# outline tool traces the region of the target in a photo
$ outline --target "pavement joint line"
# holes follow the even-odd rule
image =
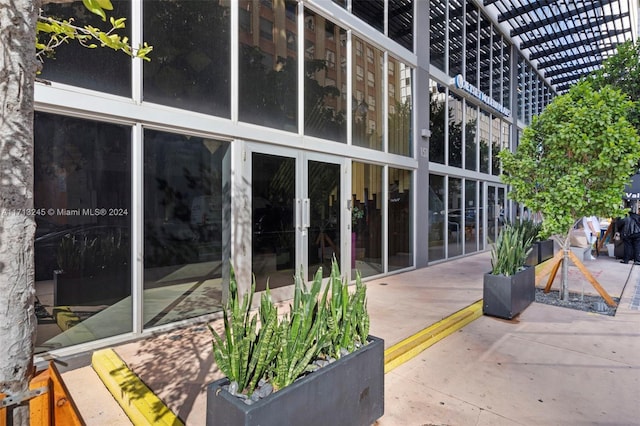
[[[92,366],[111,394],[135,426],[152,425],[183,426],[183,422],[142,382],[138,376],[133,373],[113,349],[104,349],[92,353]]]
[[[400,365],[410,360],[429,347],[483,315],[482,314],[483,299],[481,299],[476,302],[450,315],[417,333],[386,349],[384,355],[384,363],[385,373],[389,372]]]

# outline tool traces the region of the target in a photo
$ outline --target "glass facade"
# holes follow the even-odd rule
[[[499,150],[515,146],[514,136],[551,101],[554,93],[479,4],[471,0],[334,0],[144,1],[140,4],[114,0],[114,16],[127,17],[127,37],[147,42],[154,47],[150,63],[105,49],[86,50],[72,43],[60,47],[53,58],[46,58],[36,89],[34,192],[36,207],[52,213],[37,218],[36,281],[39,353],[122,335],[133,339],[162,327],[217,313],[224,303],[231,265],[245,291],[254,275],[258,292],[269,287],[284,294],[297,272],[310,279],[321,266],[325,276],[334,257],[347,278],[379,276],[485,250],[512,210],[500,179]],[[45,4],[46,12],[94,23],[80,2]]]

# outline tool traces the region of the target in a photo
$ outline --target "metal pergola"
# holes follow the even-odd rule
[[[498,21],[510,30],[510,35],[514,42],[535,67],[540,70],[559,94],[564,93],[582,77],[601,67],[604,60],[615,53],[618,45],[637,36],[637,0],[483,0],[485,8],[495,8]]]

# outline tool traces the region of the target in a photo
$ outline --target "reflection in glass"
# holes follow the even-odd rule
[[[465,179],[465,202],[464,217],[465,253],[471,253],[477,251],[477,239],[478,219],[479,213],[478,209],[479,207],[476,201],[476,190],[477,182],[473,180]]]
[[[216,140],[185,136],[146,129],[144,135],[144,227],[144,327],[150,327],[214,312],[221,309],[222,282],[221,271],[223,259],[222,246],[224,193],[229,177],[222,172],[227,169],[229,143]]]
[[[338,26],[305,8],[305,22],[314,22],[313,26],[305,28],[305,41],[307,47],[305,57],[305,97],[304,112],[305,116],[304,129],[305,134],[341,142],[346,142],[347,131],[346,122],[346,94],[341,92],[339,88],[345,86],[347,81],[346,66],[346,31]],[[336,63],[336,58],[341,58],[340,63]]]
[[[292,278],[295,274],[295,241],[294,212],[296,159],[259,153],[252,153],[251,203],[252,207],[252,268],[256,281],[256,291],[262,291],[266,289],[267,281],[270,288],[292,285]]]
[[[429,214],[428,218],[429,234],[429,261],[441,260],[445,258],[445,233],[444,229],[445,225],[445,200],[446,196],[445,189],[445,180],[444,176],[429,174]]]
[[[450,91],[449,96],[448,111],[449,115],[448,135],[449,139],[449,166],[462,168],[462,142],[463,137],[462,132],[463,125],[462,118],[463,103],[462,98]]]
[[[446,0],[430,0],[429,12],[430,16],[430,64],[442,71],[446,71],[446,40],[447,36],[446,27],[446,10],[447,4]]]
[[[355,278],[356,268],[363,277],[379,274],[383,272],[382,257],[382,201],[383,197],[382,176],[382,166],[352,162],[352,209],[351,213],[352,223],[352,243],[351,247],[352,255],[351,264],[352,274]]]
[[[429,0],[429,60],[431,65],[442,71],[446,71],[447,21],[447,0]]]
[[[34,246],[35,276],[35,310],[38,322],[35,353],[47,351],[132,331],[131,272],[131,132],[129,127],[36,112],[34,127],[34,207],[45,212],[35,217],[37,227]]]
[[[479,137],[480,159],[480,171],[483,173],[489,173],[490,149],[490,136],[491,128],[490,115],[485,111],[481,109],[479,117]]]
[[[57,47],[53,58],[45,58],[39,78],[127,97],[131,97],[131,58],[123,53],[107,48],[93,49],[89,51],[74,40],[64,43]],[[104,28],[105,24],[100,17],[90,12],[81,1],[70,1],[51,2],[41,5],[45,16],[56,16],[61,19],[73,18],[84,25],[89,25],[99,28]],[[113,9],[108,15],[126,18],[126,28],[119,33],[131,39],[131,0],[112,0]],[[42,35],[41,41],[45,41],[47,36]]]
[[[502,65],[503,69],[502,70],[502,105],[510,110],[511,107],[510,90],[511,54],[510,55],[511,44],[509,43],[503,38],[502,41],[502,52],[503,56]]]
[[[480,74],[479,81],[480,85],[479,88],[482,93],[489,95],[491,87],[491,75],[490,71],[491,59],[491,50],[492,46],[491,41],[491,28],[492,28],[490,20],[483,14],[481,14],[480,21]]]
[[[502,37],[497,31],[495,27],[492,27],[493,46],[492,49],[492,87],[491,96],[496,102],[500,103],[502,100],[502,92],[501,88],[502,80],[501,72],[503,71],[502,57]]]
[[[496,194],[497,190],[495,186],[489,185],[487,188],[487,223],[488,225],[486,237],[484,243],[488,245],[497,240],[497,234],[499,215],[502,207],[498,205],[497,200]]]
[[[504,226],[506,221],[511,218],[511,214],[509,210],[509,205],[506,204],[506,189],[502,187],[497,187],[498,195],[497,199],[499,208],[499,213],[497,233],[496,236],[498,235]]]
[[[389,32],[389,37],[407,49],[413,51],[413,4],[414,0],[394,0],[393,2],[389,2],[388,20]]]
[[[465,56],[466,60],[465,65],[465,80],[477,88],[478,58],[478,13],[477,6],[470,0],[466,0],[466,47]]]
[[[352,13],[359,18],[379,31],[384,31],[385,5],[385,0],[352,0]]]
[[[477,130],[477,107],[469,102],[465,100],[466,111],[465,134],[465,168],[468,170],[477,170],[477,142],[476,138]]]
[[[334,257],[340,265],[340,241],[341,217],[340,202],[341,198],[340,191],[340,165],[314,161],[308,161],[308,191],[310,202],[310,223],[308,243],[308,266],[307,277],[311,281],[319,266],[323,268],[323,277],[329,277],[331,269],[331,262]]]
[[[464,10],[462,0],[449,0],[449,74],[452,78],[458,74],[462,74],[463,57],[464,51],[463,47],[464,23]]]
[[[157,0],[144,2],[144,40],[154,47],[151,62],[144,61],[144,100],[152,102],[228,118],[230,114],[230,39],[229,0],[216,1],[192,0]]]
[[[297,133],[297,50],[293,48],[296,44],[288,41],[288,37],[297,37],[297,26],[295,20],[287,19],[288,12],[295,9],[296,2],[292,0],[279,1],[263,0],[259,2],[243,0],[238,2],[238,6],[246,16],[245,20],[258,28],[252,27],[249,32],[241,26],[239,30],[239,117],[242,121]],[[259,19],[254,15],[258,13]]]
[[[355,43],[361,43],[367,55],[359,55],[357,49],[354,49],[353,60],[353,73],[352,140],[354,145],[382,151],[382,141],[384,129],[383,111],[384,100],[383,95],[383,55],[381,51],[373,46],[354,36]],[[371,73],[371,78],[363,78]]]
[[[500,163],[498,155],[501,149],[500,139],[501,137],[501,120],[497,117],[493,116],[492,122],[491,137],[491,164],[492,168],[491,171],[494,176],[498,176],[500,173]]]
[[[462,203],[462,179],[456,178],[448,178],[448,258],[463,255],[463,244],[465,232],[463,216],[464,210]]]
[[[388,78],[389,84],[389,116],[388,120],[389,126],[389,152],[395,154],[411,156],[411,128],[412,106],[412,69],[405,64],[389,56],[389,74]]]
[[[388,267],[389,271],[405,268],[413,265],[413,259],[411,223],[411,196],[412,176],[411,171],[393,168],[389,168],[388,219]]]
[[[447,114],[446,101],[446,88],[442,85],[433,80],[430,80],[430,108],[429,115],[431,135],[429,139],[429,160],[433,162],[445,164],[445,138]]]

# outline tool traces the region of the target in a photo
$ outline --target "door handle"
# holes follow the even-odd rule
[[[306,198],[302,200],[302,227],[305,228],[309,228],[310,226],[310,198]]]

